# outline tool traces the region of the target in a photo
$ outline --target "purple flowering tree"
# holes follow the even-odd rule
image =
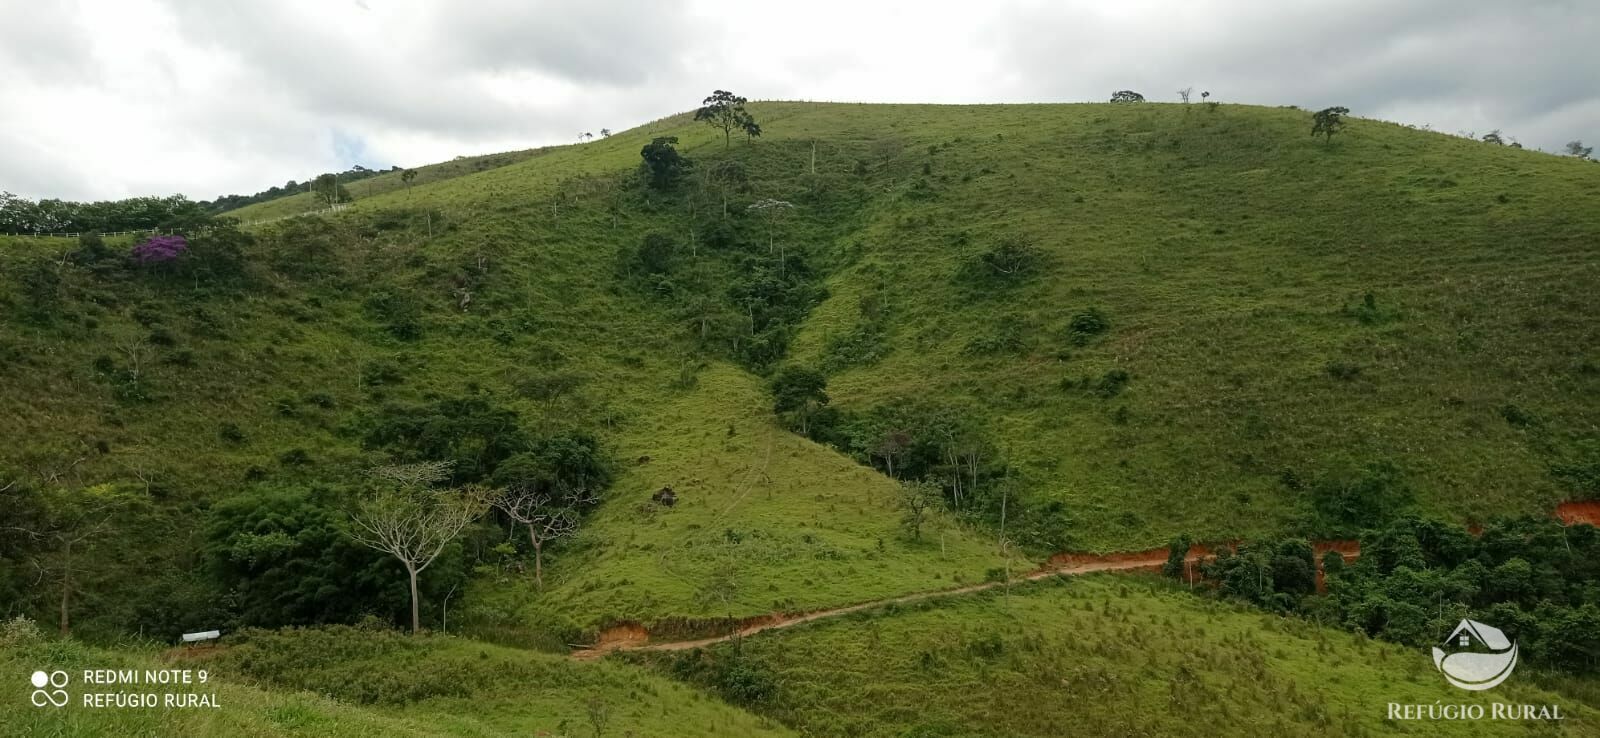
[[[154,236],[134,247],[131,252],[133,259],[141,265],[162,264],[174,261],[188,251],[188,245],[186,239],[180,235],[170,235],[166,236]]]

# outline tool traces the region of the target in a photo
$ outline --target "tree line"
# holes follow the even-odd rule
[[[1332,550],[1322,556],[1327,594],[1316,593],[1316,559],[1308,541],[1292,537],[1247,542],[1200,565],[1203,581],[1223,596],[1414,647],[1437,645],[1460,620],[1468,617],[1495,625],[1516,640],[1526,657],[1544,667],[1590,673],[1600,665],[1600,530],[1586,524],[1567,527],[1552,518],[1532,516],[1491,520],[1475,534],[1456,523],[1403,514],[1360,534],[1361,556],[1352,564]],[[1181,536],[1173,541],[1166,574],[1194,585],[1181,559],[1192,541]]]
[[[32,200],[7,192],[0,192],[0,233],[22,235],[62,233],[96,233],[193,228],[203,223],[208,217],[255,203],[308,191],[320,201],[328,205],[351,201],[351,196],[345,188],[347,183],[369,178],[386,172],[357,166],[343,172],[324,174],[302,183],[293,180],[249,196],[229,195],[210,201],[194,201],[183,195],[145,196],[114,200],[83,202],[51,198]]]

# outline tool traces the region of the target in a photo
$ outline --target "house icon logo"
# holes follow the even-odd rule
[[[1446,645],[1453,650],[1448,652],[1438,647],[1432,649],[1435,666],[1453,686],[1475,691],[1490,689],[1500,684],[1512,673],[1517,661],[1518,652],[1515,642],[1509,640],[1500,629],[1469,619],[1463,619],[1449,636]]]

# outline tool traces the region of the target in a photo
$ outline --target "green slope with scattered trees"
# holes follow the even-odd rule
[[[0,507],[0,616],[26,615],[86,639],[383,621],[559,652],[617,622],[641,622],[659,635],[716,631],[731,619],[836,606],[1007,576],[1062,550],[1150,549],[1181,535],[1202,541],[1344,536],[1424,515],[1458,527],[1511,515],[1546,515],[1558,500],[1600,497],[1599,323],[1586,305],[1600,279],[1600,169],[1586,162],[1343,116],[1338,125],[1294,108],[1140,104],[962,106],[745,103],[727,93],[694,112],[477,171],[443,165],[352,182],[353,202],[336,213],[245,227],[202,219],[161,240],[0,239]],[[1328,623],[1410,642],[1434,623],[1394,629],[1344,612]],[[248,221],[312,209],[286,197],[234,212]],[[1504,601],[1441,585],[1436,593],[1473,609]],[[420,549],[378,530],[430,525]],[[1336,604],[1355,612],[1379,584]]]

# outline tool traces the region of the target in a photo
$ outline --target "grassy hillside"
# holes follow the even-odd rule
[[[886,611],[760,636],[702,651],[644,656],[661,670],[745,700],[756,712],[776,718],[807,735],[1026,737],[1070,734],[1167,736],[1206,734],[1287,735],[1582,735],[1592,733],[1600,712],[1578,700],[1541,689],[1536,675],[1520,673],[1492,693],[1469,693],[1449,686],[1433,668],[1427,653],[1198,598],[1183,590],[1146,580],[1098,575],[1019,586],[1009,596],[993,591],[951,603]],[[1561,706],[1566,721],[1557,724],[1475,721],[1389,721],[1387,704],[1487,704],[1492,701]]]
[[[1065,500],[1078,517],[1077,544],[1095,549],[1159,544],[1176,531],[1223,538],[1308,523],[1304,488],[1369,464],[1392,462],[1424,511],[1466,520],[1548,506],[1585,489],[1563,486],[1550,472],[1596,433],[1597,325],[1584,303],[1599,280],[1600,172],[1591,164],[1362,120],[1328,146],[1310,137],[1303,111],[1238,107],[1081,105],[896,109],[894,122],[874,109],[825,108],[815,111],[818,129],[845,118],[895,135],[922,171],[886,194],[856,238],[859,258],[829,278],[830,295],[795,341],[793,360],[829,367],[835,406],[861,407],[914,396],[969,397],[1035,494]],[[974,257],[1006,238],[1022,239],[1040,254],[1034,274],[1001,287],[964,276]],[[1106,333],[1075,336],[1070,321],[1094,307],[1111,325]],[[1112,372],[1127,372],[1121,390],[1105,381]],[[864,298],[884,317],[863,317]]]
[[[106,691],[214,694],[218,708],[131,709],[86,707],[76,702],[61,708],[38,709],[21,699],[0,702],[0,721],[10,735],[311,736],[472,736],[592,734],[591,707],[605,716],[605,735],[668,736],[784,736],[791,732],[641,669],[618,664],[587,664],[448,638],[409,639],[391,632],[339,628],[236,636],[224,647],[164,654],[83,647],[75,643],[34,641],[0,644],[0,661],[9,673],[26,674],[37,669],[69,671],[76,686],[82,669],[205,669],[209,680],[204,686],[102,687]]]
[[[551,151],[552,147],[539,148],[475,156],[462,156],[448,161],[414,168],[417,174],[410,187],[442,181],[516,163]],[[225,212],[226,216],[248,222],[269,220],[326,209],[310,192],[300,193],[253,204]],[[358,199],[389,192],[404,191],[408,188],[401,177],[402,172],[388,172],[346,184],[346,188],[352,197]]]
[[[550,590],[539,597],[525,579],[503,591],[487,590],[476,604],[480,628],[499,633],[553,622],[588,631],[617,619],[650,624],[658,636],[694,626],[683,621],[812,609],[979,581],[991,570],[1005,566],[993,541],[983,542],[984,534],[944,517],[930,524],[922,541],[909,540],[900,529],[894,483],[836,453],[777,428],[763,408],[765,394],[752,377],[721,364],[699,372],[695,386],[619,435],[617,448],[631,463],[571,554],[558,561]],[[665,508],[650,502],[651,494],[668,486],[679,496],[676,506]],[[1020,571],[1028,562],[1013,562]]]
[[[167,270],[78,257],[59,240],[0,246],[0,414],[7,416],[0,475],[41,491],[113,483],[140,493],[161,516],[114,560],[190,572],[213,504],[281,487],[343,489],[370,466],[420,451],[373,441],[378,424],[472,402],[509,414],[522,433],[594,432],[615,461],[617,478],[583,536],[553,552],[553,579],[541,595],[520,576],[480,571],[466,598],[475,624],[489,630],[585,630],[612,620],[674,620],[838,604],[980,578],[995,567],[1000,489],[1010,490],[1011,536],[1036,558],[1055,548],[1142,549],[1184,532],[1203,540],[1347,527],[1317,511],[1318,490],[1380,489],[1387,505],[1467,520],[1493,513],[1542,512],[1559,498],[1595,493],[1581,471],[1594,454],[1597,325],[1585,302],[1598,280],[1595,166],[1362,120],[1328,144],[1308,137],[1307,113],[1288,109],[1162,105],[886,106],[771,103],[753,107],[766,135],[730,146],[686,115],[471,174],[441,165],[407,191],[384,178],[336,217],[285,220],[244,234],[196,237],[193,257]],[[929,440],[895,413],[918,403],[936,405],[950,438],[982,451],[959,509],[919,543],[899,531],[884,443]],[[821,367],[832,403],[802,439],[791,419],[774,420],[765,375],[782,366]],[[640,146],[659,135],[673,135],[696,168],[669,191],[647,189],[636,176]],[[108,562],[86,573],[85,617],[125,626],[132,617],[127,580]],[[467,548],[481,565],[491,545],[520,538],[486,523]],[[995,272],[993,255],[1007,247],[1026,257],[1015,277]],[[670,484],[684,497],[671,511],[647,506],[648,494]],[[645,264],[640,250],[653,233],[671,245],[661,264]],[[931,457],[919,461],[935,477],[968,468]],[[791,208],[751,210],[769,199]]]

